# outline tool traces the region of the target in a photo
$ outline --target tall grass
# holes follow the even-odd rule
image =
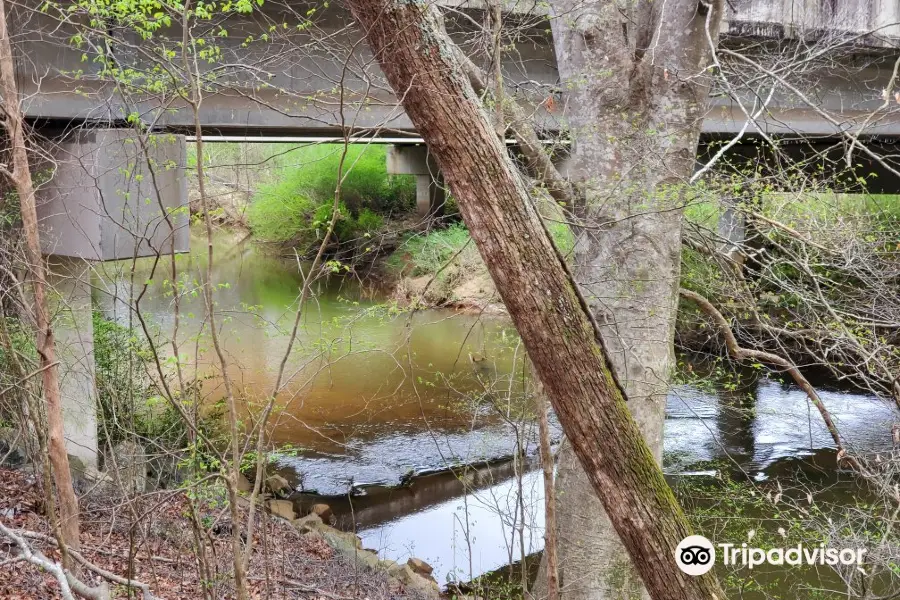
[[[445,229],[432,231],[426,235],[421,234],[409,236],[400,247],[388,260],[388,266],[397,271],[402,271],[411,276],[417,276],[434,274],[441,268],[471,240],[470,235],[466,227],[460,223],[455,223]]]
[[[388,266],[394,270],[411,276],[430,275],[435,273],[443,267],[471,241],[469,230],[461,223],[455,223],[446,228],[432,231],[425,235],[415,234],[406,238],[398,250],[388,260]],[[557,221],[546,221],[549,233],[562,254],[568,256],[574,247],[574,237],[568,224]],[[472,242],[470,245],[474,259],[480,263],[477,249]]]

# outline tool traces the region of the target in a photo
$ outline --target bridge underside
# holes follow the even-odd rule
[[[204,92],[198,119],[205,135],[338,136],[349,130],[377,137],[415,136],[414,130],[349,15],[338,3],[326,8],[299,1],[267,0],[258,11],[246,16],[230,16],[193,34],[218,47],[218,59],[199,66]],[[833,13],[800,11],[788,0],[736,0],[730,3],[729,23],[721,45],[746,53],[765,68],[769,60],[780,73],[795,61],[804,81],[802,90],[791,89],[744,63],[723,67],[732,71],[716,83],[702,130],[710,136],[745,134],[833,136],[863,128],[868,136],[900,137],[900,111],[884,110],[882,92],[889,83],[897,53],[894,27],[886,26],[900,17],[884,9],[863,11],[868,0],[851,0],[852,7]],[[135,73],[127,85],[111,82],[98,55],[88,45],[78,48],[70,41],[84,32],[40,10],[22,8],[39,0],[25,0],[11,15],[21,23],[16,42],[17,75],[26,114],[36,122],[67,126],[85,123],[120,124],[136,116],[153,129],[194,134],[194,115],[169,80],[186,87],[188,78],[180,64],[181,28],[175,24],[159,31],[150,43],[125,29],[110,32],[118,42],[113,48],[116,64]],[[524,9],[514,0],[508,3],[510,38],[504,41],[503,75],[508,93],[529,111],[540,129],[550,133],[564,129],[564,105],[548,23],[533,0]],[[485,53],[482,4],[475,0],[438,0],[453,7],[445,16],[449,33],[474,62],[489,71],[491,58]],[[803,50],[815,46],[809,33],[841,25],[852,32],[874,26],[876,34],[857,37],[843,45],[828,40],[836,49],[816,62],[804,58]],[[748,115],[773,84],[775,88],[764,111],[748,125]],[[158,49],[167,49],[176,58],[160,59]],[[102,47],[106,40],[98,37],[93,47]],[[221,28],[228,36],[214,34]],[[169,79],[158,76],[161,68]]]
[[[827,173],[840,173],[849,134],[863,136],[878,155],[892,157],[891,142],[900,138],[900,102],[885,103],[884,89],[889,86],[898,48],[900,9],[864,0],[849,0],[843,8],[827,10],[793,0],[736,0],[730,4],[722,46],[745,53],[761,66],[756,70],[747,63],[725,65],[710,98],[711,105],[703,123],[703,145],[698,160],[701,164],[716,151],[718,141],[741,137],[725,156],[747,167],[757,161],[770,176],[784,169],[785,157],[799,157],[811,174],[824,167]],[[204,136],[339,137],[349,132],[360,138],[415,143],[418,137],[348,13],[338,4],[325,7],[296,0],[268,0],[251,15],[232,15],[191,35],[204,37],[219,48],[217,60],[199,66],[205,89],[197,117]],[[13,18],[21,20],[16,48],[17,74],[27,115],[48,137],[82,125],[125,127],[135,116],[153,130],[194,135],[195,115],[169,82],[153,88],[159,69],[187,86],[179,57],[182,30],[176,23],[156,33],[151,44],[126,29],[105,31],[119,41],[113,48],[117,64],[132,69],[136,76],[130,85],[112,84],[92,48],[108,41],[101,37],[79,49],[71,41],[80,30],[40,10],[22,8],[39,0],[28,0],[15,6]],[[504,42],[502,70],[508,93],[531,114],[537,126],[549,140],[565,128],[565,112],[549,27],[538,3],[509,0],[504,5],[511,34]],[[450,35],[477,65],[490,69],[484,38],[484,4],[478,0],[437,0],[448,8],[445,17]],[[852,153],[857,175],[878,174],[866,179],[871,191],[900,193],[900,180],[890,168],[858,148]],[[787,142],[779,153],[759,153],[753,139],[774,138]],[[790,86],[771,73],[786,73],[794,63],[803,74]],[[805,57],[823,53],[815,38],[824,35],[834,52],[813,60]],[[834,31],[841,28],[853,41],[837,43]],[[175,58],[160,59],[160,47],[169,50]],[[764,109],[758,105],[763,97],[769,97]]]

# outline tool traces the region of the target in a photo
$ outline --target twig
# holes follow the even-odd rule
[[[866,472],[856,458],[848,454],[830,413],[824,405],[816,391],[795,365],[781,356],[768,352],[744,348],[740,346],[728,322],[719,310],[708,300],[698,293],[684,289],[679,289],[680,296],[695,303],[701,311],[713,319],[724,338],[728,353],[737,361],[755,360],[777,366],[785,370],[805,393],[819,412],[838,450],[838,462],[845,459],[848,464],[861,473]]]
[[[68,554],[84,567],[103,578],[114,583],[135,588],[141,590],[144,600],[157,600],[151,592],[148,584],[135,580],[130,579],[117,575],[98,566],[90,562],[79,552],[68,548]],[[53,537],[34,532],[22,532],[23,537],[56,544],[56,540]]]
[[[749,215],[761,221],[766,223],[775,228],[781,230],[798,239],[804,243],[830,254],[834,254],[835,251],[827,247],[817,243],[811,240],[795,229],[779,221],[777,221],[755,211],[748,211]]]
[[[50,560],[40,552],[32,550],[30,546],[24,538],[5,526],[1,521],[0,523],[0,532],[10,539],[20,550],[22,559],[32,564],[37,566],[53,575],[60,587],[60,592],[64,600],[75,600],[75,598],[66,573],[60,564]]]
[[[308,593],[320,595],[333,600],[352,600],[352,598],[348,596],[344,596],[340,595],[295,581],[293,580],[286,579],[282,580],[282,584],[296,589],[304,593]]]
[[[47,369],[55,367],[60,364],[58,360],[43,366],[36,370],[35,370],[21,378],[15,383],[8,386],[0,391],[0,397],[13,389],[20,386],[33,377],[43,373]]]

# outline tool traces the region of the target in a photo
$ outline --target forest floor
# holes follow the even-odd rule
[[[181,491],[159,490],[129,498],[88,494],[81,497],[81,554],[92,564],[123,577],[127,576],[131,564],[133,579],[147,584],[156,599],[200,599],[204,597],[189,514],[189,503]],[[249,575],[252,599],[357,600],[412,600],[421,597],[385,574],[364,569],[333,550],[321,537],[301,533],[288,522],[262,513],[263,526],[256,526],[254,549],[250,561]],[[19,533],[30,532],[29,544],[52,560],[59,561],[60,557],[54,543],[37,538],[48,538],[51,533],[44,509],[43,496],[32,473],[0,467],[0,522]],[[212,573],[208,580],[208,597],[226,599],[234,596],[229,512],[222,502],[212,499],[199,517],[205,528],[204,552]],[[60,589],[52,575],[16,557],[20,551],[10,539],[0,536],[0,598],[11,600],[61,599]],[[120,585],[110,584],[112,598],[141,598],[139,590],[129,591]],[[77,577],[91,586],[101,584],[100,576],[80,566]]]

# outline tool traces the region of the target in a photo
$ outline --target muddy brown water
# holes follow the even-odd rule
[[[518,532],[524,505],[526,550],[531,554],[542,549],[543,488],[532,458],[511,463],[517,436],[528,458],[535,455],[536,427],[521,418],[522,349],[508,320],[439,310],[401,312],[382,298],[369,298],[351,275],[320,281],[301,321],[297,342],[286,364],[286,384],[279,394],[273,437],[283,450],[279,464],[297,485],[298,506],[324,500],[333,505],[341,525],[358,531],[366,545],[400,561],[414,555],[434,565],[437,581],[467,580],[520,558]],[[833,452],[832,440],[801,390],[767,378],[754,378],[735,391],[706,385],[675,385],[668,399],[664,467],[669,477],[712,476],[721,468],[739,471],[755,481],[794,476],[795,467]],[[254,407],[270,396],[280,361],[285,352],[305,264],[268,255],[252,243],[224,233],[215,238],[215,295],[222,340],[243,404]],[[127,324],[130,313],[114,297],[128,297],[132,282],[151,281],[140,307],[162,338],[172,337],[174,304],[164,268],[151,275],[151,261],[141,259],[132,278],[129,263],[105,263],[105,273],[95,278],[95,303],[110,317]],[[213,398],[222,393],[208,334],[200,335],[206,315],[197,285],[205,266],[205,244],[194,238],[191,253],[176,258],[187,292],[182,299],[179,339],[186,361],[200,376],[210,376],[203,389]],[[899,419],[891,404],[865,394],[821,389],[821,396],[849,444],[863,450],[884,450],[890,445],[890,425]],[[517,500],[520,489],[525,493],[522,506]]]

